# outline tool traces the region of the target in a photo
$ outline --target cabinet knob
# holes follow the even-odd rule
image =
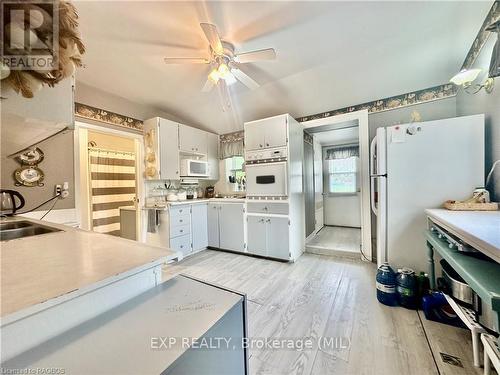
[[[184,221],[181,219],[178,221],[182,223]]]
[[[181,228],[180,233],[183,233],[183,230]]]
[[[266,222],[269,222],[267,223],[271,222],[271,219],[267,219]]]
[[[262,144],[258,144],[260,145],[258,146],[262,148],[263,147]]]
[[[269,146],[269,143],[266,143],[266,146]]]

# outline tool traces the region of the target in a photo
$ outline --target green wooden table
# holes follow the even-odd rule
[[[495,262],[477,258],[458,251],[454,249],[450,249],[447,242],[438,238],[438,236],[427,230],[426,236],[428,252],[429,270],[429,275],[431,283],[431,287],[435,288],[434,253],[438,252],[465,281],[484,302],[491,306],[496,315],[495,325],[495,329],[498,333],[500,329],[500,264]]]

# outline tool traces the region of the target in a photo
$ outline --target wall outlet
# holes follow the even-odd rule
[[[55,194],[60,196],[61,199],[67,198],[69,195],[69,184],[68,182],[64,182],[63,185],[57,184],[55,186]]]

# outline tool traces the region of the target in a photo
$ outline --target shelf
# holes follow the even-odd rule
[[[463,253],[461,253],[454,249],[450,249],[447,242],[439,239],[429,231],[426,231],[426,235],[427,241],[431,244],[435,251],[441,255],[450,265],[465,281],[483,301],[489,305],[498,313],[500,312],[500,264],[495,262],[482,259]]]

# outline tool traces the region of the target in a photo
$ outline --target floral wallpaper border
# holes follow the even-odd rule
[[[500,19],[500,1],[496,0],[493,4],[480,29],[471,47],[470,48],[461,68],[461,70],[471,68],[478,56],[482,48],[492,33],[486,30],[487,27],[495,22]]]
[[[457,89],[455,85],[451,84],[445,84],[437,86],[404,94],[351,106],[312,115],[295,118],[299,122],[303,122],[352,112],[365,109],[370,113],[380,112],[427,102],[443,99],[457,95]]]
[[[75,102],[75,116],[83,118],[97,121],[112,125],[118,126],[134,130],[139,132],[143,132],[143,121],[119,114],[83,104]]]

